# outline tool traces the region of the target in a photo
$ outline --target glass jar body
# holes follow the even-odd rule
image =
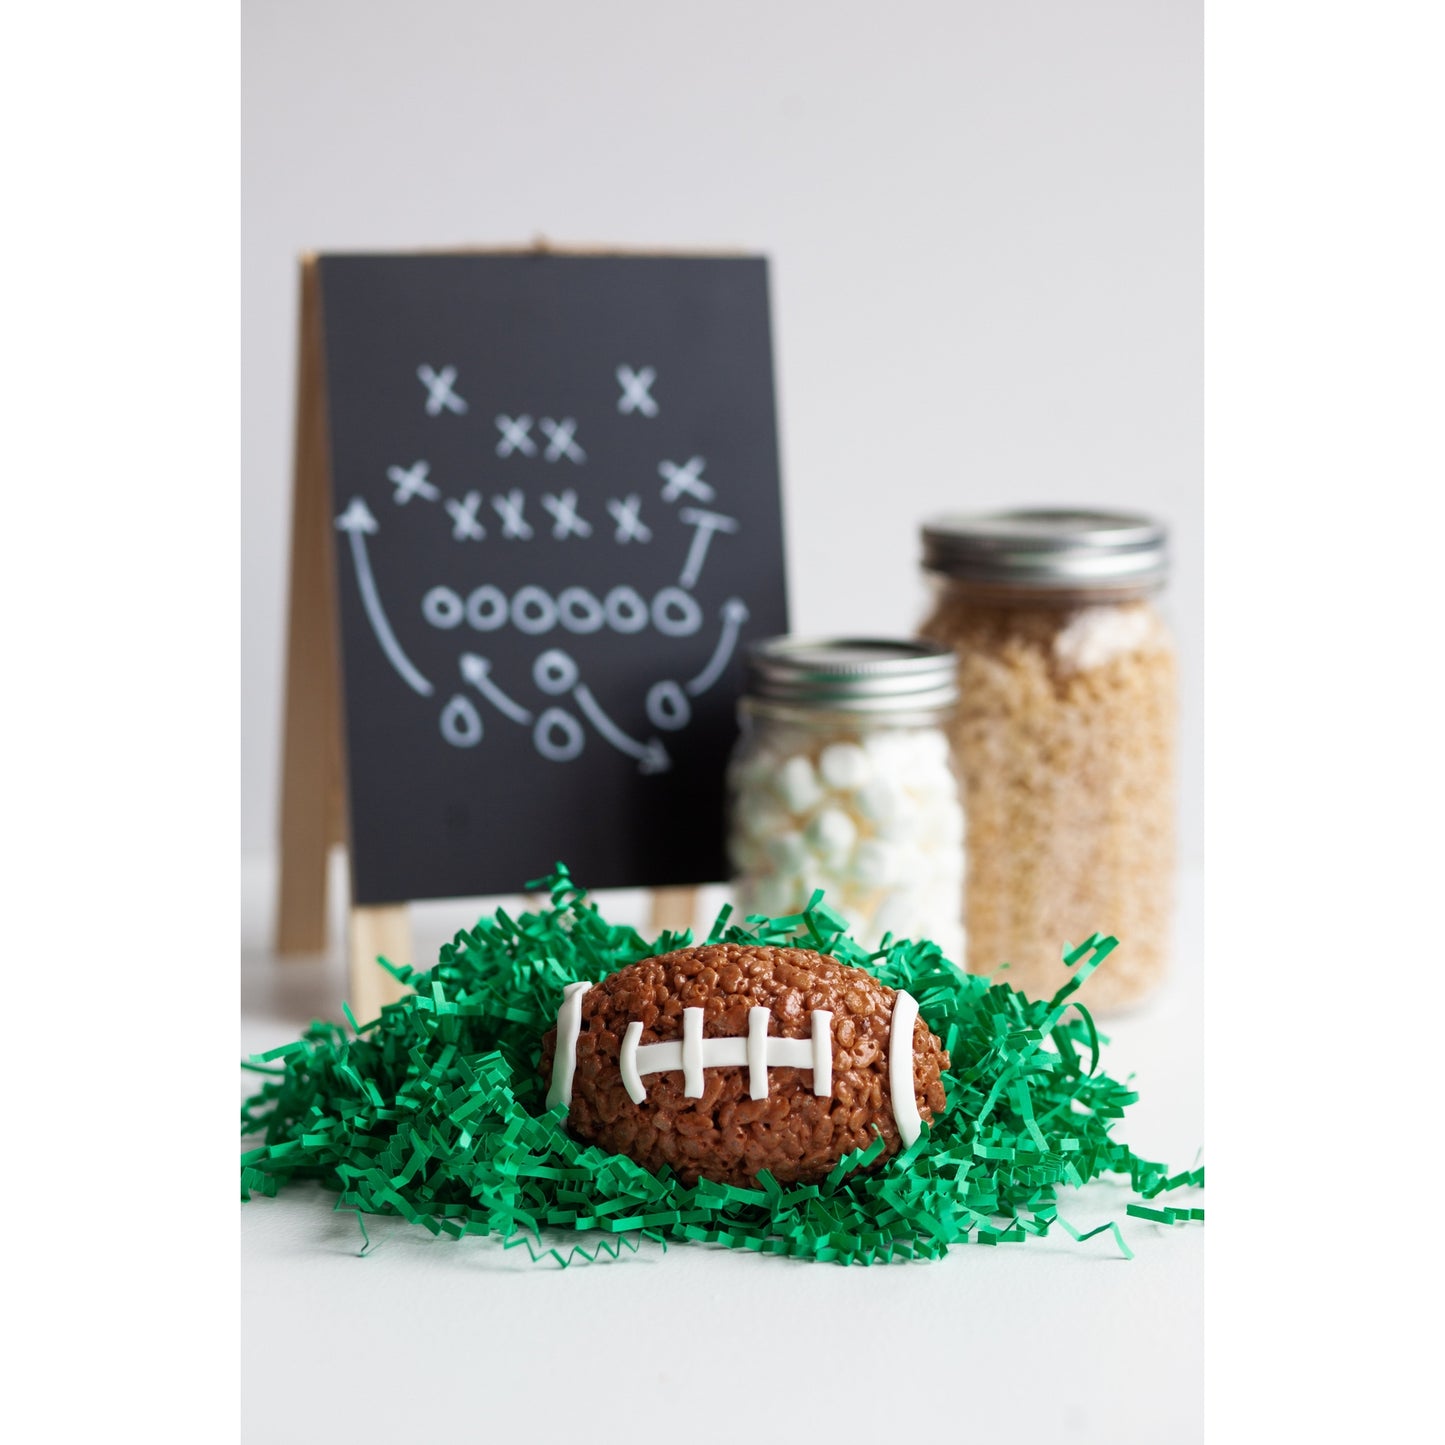
[[[945,713],[867,714],[792,706],[745,697],[739,708],[741,731],[729,768],[729,847],[736,901],[742,912],[779,916],[800,910],[819,887],[864,947],[876,948],[884,935],[936,941],[948,958],[963,963],[964,814],[959,777],[952,758]]]
[[[1122,1008],[1144,997],[1166,971],[1172,923],[1176,817],[1175,762],[1177,665],[1172,638],[1150,589],[1030,590],[934,577],[935,604],[920,633],[955,649],[959,663],[960,700],[951,728],[970,824],[965,914],[970,972],[991,973],[1008,961],[1005,979],[1032,995],[1046,996],[1067,980],[1062,949],[1095,931],[1118,936],[1121,947],[1086,983],[1080,999],[1092,1008]]]

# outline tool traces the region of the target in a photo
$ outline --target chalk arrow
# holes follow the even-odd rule
[[[639,743],[621,731],[605,713],[587,687],[582,683],[573,689],[573,695],[582,711],[604,739],[620,751],[638,760],[640,771],[648,775],[669,770],[671,766],[670,756],[659,740],[653,738],[644,743]]]
[[[708,664],[699,675],[684,685],[688,695],[697,696],[706,691],[717,682],[726,668],[734,651],[741,626],[748,620],[749,610],[739,598],[730,598],[721,607],[722,627],[718,642]]]
[[[465,680],[484,696],[503,714],[520,725],[529,725],[532,720],[532,713],[511,699],[490,678],[490,662],[485,658],[475,654],[465,653],[460,657],[460,670]]]
[[[679,581],[679,586],[690,590],[698,580],[714,532],[737,533],[740,526],[735,519],[702,509],[684,507],[679,514],[681,520],[697,527]]]
[[[362,498],[355,497],[334,525],[348,534],[359,587],[365,611],[380,645],[391,664],[412,689],[423,696],[433,695],[433,685],[420,673],[403,652],[385,615],[370,565],[365,537],[378,532],[378,524]]]
[[[644,755],[640,762],[639,771],[645,774],[652,775],[670,770],[671,760],[665,748],[658,739],[654,738],[646,742]]]
[[[377,522],[362,498],[354,497],[344,514],[336,520],[336,528],[353,533],[375,533],[379,530]]]

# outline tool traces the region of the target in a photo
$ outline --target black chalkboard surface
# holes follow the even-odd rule
[[[788,630],[766,262],[762,258],[484,253],[444,255],[338,255],[319,258],[353,900],[360,905],[513,891],[563,858],[587,887],[684,885],[725,878],[721,790],[748,641]]]

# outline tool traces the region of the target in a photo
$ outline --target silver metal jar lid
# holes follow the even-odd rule
[[[757,699],[851,712],[922,711],[950,707],[957,699],[956,657],[952,649],[921,641],[862,638],[821,639],[778,637],[755,644],[749,652],[749,694]]]
[[[1022,509],[996,512],[947,514],[923,525],[923,561],[926,569],[961,580],[1042,588],[1141,587],[1162,584],[1168,573],[1167,528],[1144,514],[1082,509]]]

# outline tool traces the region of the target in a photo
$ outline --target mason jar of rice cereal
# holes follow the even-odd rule
[[[750,654],[748,690],[739,705],[741,734],[729,766],[729,845],[735,900],[743,912],[779,916],[799,911],[820,887],[829,906],[845,917],[855,940],[872,949],[886,936],[936,942],[947,957],[961,964],[963,944],[964,813],[947,730],[957,693],[955,658],[948,647],[914,641],[776,639],[756,645]]]
[[[1170,942],[1175,852],[1176,655],[1157,601],[1168,571],[1165,528],[1143,515],[1099,511],[1027,510],[940,517],[923,528],[924,565],[933,580],[936,602],[920,632],[958,654],[960,701],[950,726],[969,820],[965,918],[970,972],[992,973],[1007,961],[1002,979],[1033,995],[1046,996],[1067,979],[1060,952],[1095,931],[1117,936],[1120,946],[1077,996],[1090,1008],[1115,1009],[1142,999],[1165,972]]]

